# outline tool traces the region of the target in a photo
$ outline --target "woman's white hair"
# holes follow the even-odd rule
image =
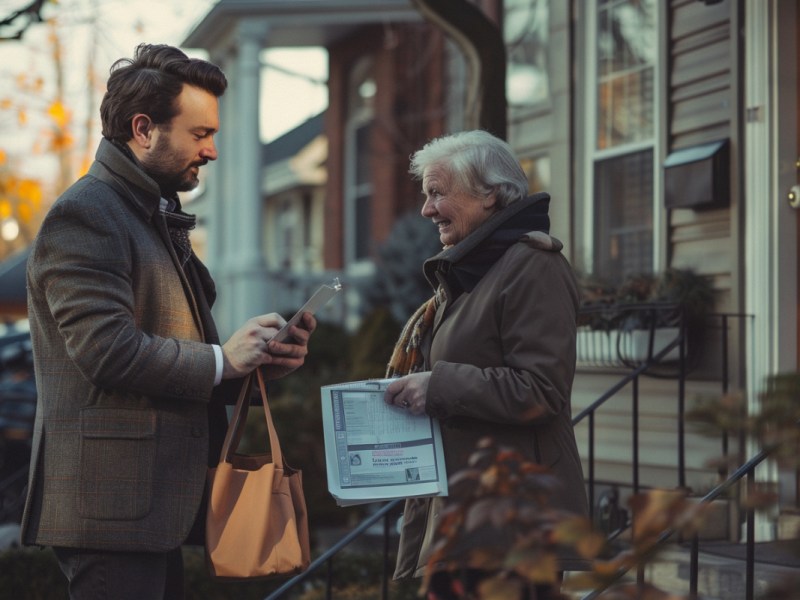
[[[487,197],[494,193],[499,207],[501,208],[528,195],[528,180],[509,144],[485,131],[473,130],[439,137],[432,140],[412,155],[409,172],[417,179],[422,180],[425,169],[434,165],[445,168],[451,175],[458,190],[478,197]]]

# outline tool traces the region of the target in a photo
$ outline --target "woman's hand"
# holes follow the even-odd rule
[[[407,410],[414,415],[421,415],[425,414],[427,391],[431,375],[431,371],[427,371],[412,374],[399,378],[388,385],[384,396],[384,400],[387,404],[394,405]]]

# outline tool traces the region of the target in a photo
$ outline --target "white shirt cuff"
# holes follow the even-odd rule
[[[222,379],[223,369],[223,356],[222,351],[220,346],[215,344],[211,344],[214,351],[216,362],[216,370],[214,382],[214,386],[216,386],[220,383]]]

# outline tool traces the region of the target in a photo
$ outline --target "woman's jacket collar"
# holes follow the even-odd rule
[[[549,194],[542,192],[511,203],[507,206],[494,214],[457,244],[445,249],[437,255],[426,260],[423,266],[424,274],[432,288],[436,289],[439,284],[439,279],[436,274],[438,271],[446,276],[452,266],[457,264],[467,257],[495,232],[523,212],[535,206],[543,210],[545,218],[549,206],[550,198]],[[527,237],[532,240],[540,240],[533,245],[539,246],[542,241],[538,235],[531,238],[531,234],[542,233],[560,247],[560,243],[547,235],[549,228],[549,218],[545,227],[535,232],[521,233],[520,239]]]

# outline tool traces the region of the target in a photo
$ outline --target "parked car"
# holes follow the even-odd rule
[[[20,521],[24,502],[31,451],[31,444],[36,402],[36,393],[30,337],[27,331],[3,335],[0,339],[0,525],[7,523],[15,523]]]

